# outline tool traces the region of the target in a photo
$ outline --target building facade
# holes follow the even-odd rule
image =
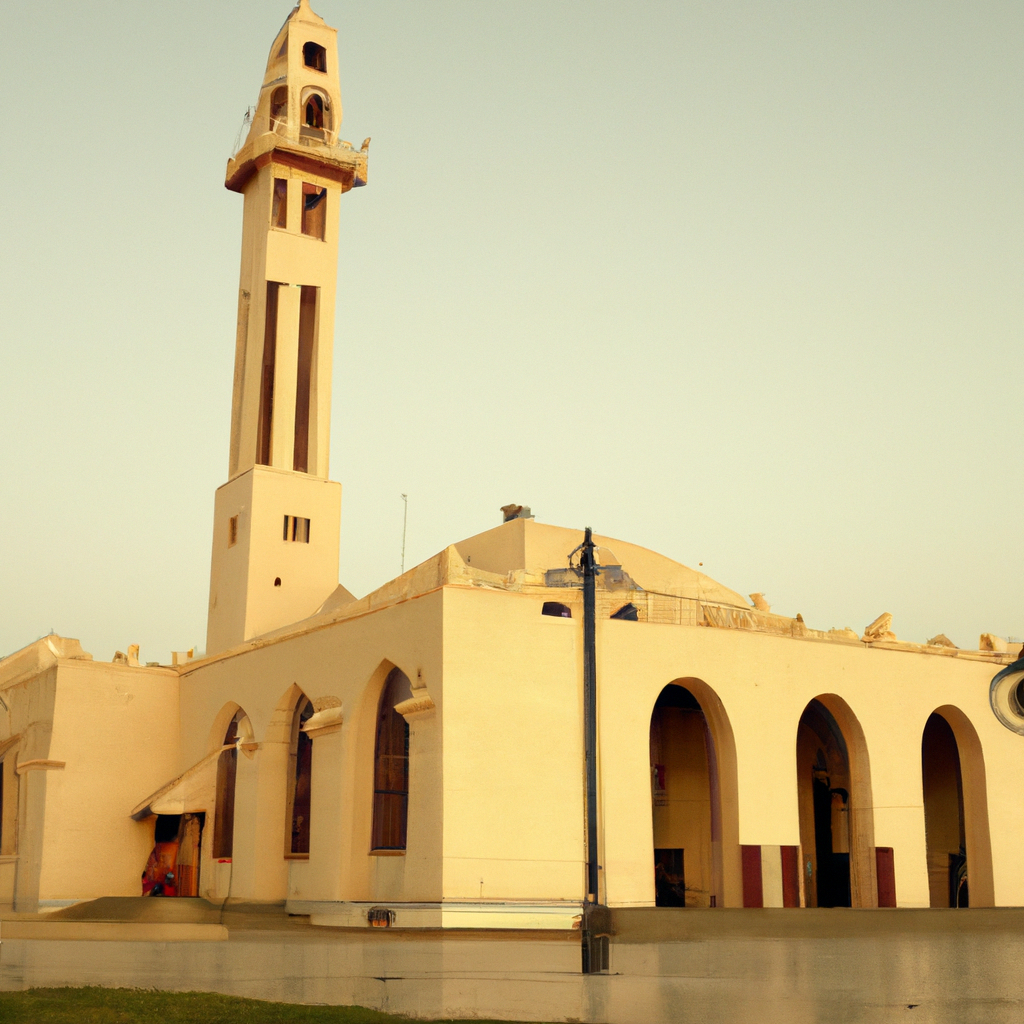
[[[50,636],[0,661],[0,903],[25,911],[144,891],[284,906],[324,927],[579,929],[588,901],[611,907],[879,907],[1024,906],[1024,808],[1009,781],[1024,771],[1024,744],[990,710],[990,681],[1020,655],[1016,646],[986,634],[976,651],[957,650],[941,635],[926,645],[899,642],[884,615],[862,632],[812,629],[663,556],[618,539],[595,537],[596,812],[588,823],[584,739],[584,596],[578,567],[582,531],[537,523],[520,505],[505,508],[501,525],[458,543],[359,600],[337,583],[341,487],[329,478],[331,372],[341,197],[367,181],[368,151],[339,139],[341,112],[335,33],[301,0],[275,39],[247,140],[227,165],[226,186],[245,197],[228,480],[217,492],[214,514],[207,651],[169,666],[142,666],[134,651],[99,664],[72,639]],[[597,891],[587,885],[587,829],[597,840]]]

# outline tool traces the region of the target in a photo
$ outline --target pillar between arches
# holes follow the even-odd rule
[[[240,744],[236,775],[233,847],[230,891],[218,895],[258,901],[277,901],[286,899],[288,874],[285,856],[287,776],[289,746],[287,742],[265,741],[258,744]]]
[[[343,899],[341,893],[344,808],[345,801],[344,782],[346,775],[343,769],[344,734],[340,720],[336,726],[323,729],[306,729],[313,741],[312,752],[310,822],[310,852],[308,863],[295,862],[289,878],[289,898],[326,901]]]

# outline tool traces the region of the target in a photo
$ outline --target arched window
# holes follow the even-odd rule
[[[287,123],[288,105],[288,90],[286,86],[282,86],[275,89],[271,96],[270,111],[270,126],[271,130],[275,130],[279,125],[283,126]]]
[[[245,738],[246,728],[248,724],[247,715],[239,708],[231,720],[224,736],[223,746],[231,748],[222,751],[218,760],[215,817],[213,844],[213,857],[218,858],[231,858],[233,850],[233,836],[236,776],[237,772],[237,743],[240,737]]]
[[[323,130],[324,126],[324,117],[325,107],[323,99],[319,94],[313,93],[308,98],[305,105],[305,122],[306,127]]]
[[[406,846],[409,780],[409,727],[402,715],[395,711],[395,705],[411,697],[411,687],[408,678],[396,667],[389,673],[380,699],[377,718],[374,765],[374,792],[371,843],[372,850],[404,850]]]
[[[313,716],[314,710],[309,698],[303,698],[296,707],[293,717],[290,753],[290,778],[291,782],[290,805],[289,853],[295,855],[308,855],[310,848],[310,816],[311,792],[312,741],[301,727]]]
[[[303,47],[303,57],[305,66],[317,71],[326,72],[326,51],[324,47],[312,42],[306,42]]]
[[[543,603],[542,611],[542,615],[567,618],[572,618],[571,611],[568,605],[560,602],[549,601]]]
[[[333,128],[332,113],[330,99],[325,93],[311,87],[302,90],[300,100],[301,120],[301,134],[305,137],[317,139],[324,139],[322,132],[330,132]]]

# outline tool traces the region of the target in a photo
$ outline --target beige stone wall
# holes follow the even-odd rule
[[[536,596],[450,587],[444,595],[444,894],[446,899],[583,899],[584,879],[582,744],[582,669],[580,620],[541,616],[542,601]]]
[[[131,807],[175,772],[179,755],[178,674],[170,669],[135,668],[77,658],[57,658],[45,651],[49,637],[5,661],[7,668],[16,669],[19,657],[40,649],[37,667],[1,689],[10,711],[0,743],[4,749],[4,856],[0,856],[0,904],[14,901],[19,909],[33,910],[37,902],[140,894],[139,880],[153,843],[153,821],[138,823],[129,818]],[[77,642],[53,638],[55,648]]]
[[[257,465],[219,488],[216,494],[208,623],[208,651],[213,654],[314,613],[337,586],[341,495],[339,483]],[[284,516],[304,517],[310,521],[308,543],[283,539]],[[237,534],[234,544],[230,544],[229,521],[237,516]]]
[[[239,706],[245,710],[252,725],[255,750],[239,755],[232,864],[219,866],[209,861],[209,844],[204,837],[203,891],[213,896],[274,900],[287,898],[366,900],[439,900],[442,793],[439,718],[441,711],[441,594],[437,592],[346,622],[208,661],[182,675],[182,751],[179,771],[195,763],[219,745],[228,721]],[[404,856],[371,855],[372,772],[377,706],[386,675],[395,664],[413,681],[413,693],[424,692],[437,702],[435,710],[419,713],[410,723],[410,807],[407,850]],[[302,692],[318,705],[324,697],[340,701],[344,720],[340,730],[314,737],[309,862],[289,860],[284,852],[287,799],[287,742],[293,710]]]
[[[583,808],[581,694],[582,628],[578,591],[517,592],[470,585],[428,593],[197,666],[183,677],[183,768],[214,747],[237,703],[249,713],[259,750],[240,761],[235,858],[230,873],[210,868],[218,894],[309,900],[581,900],[583,888]],[[972,902],[1024,903],[1020,866],[1024,820],[1009,785],[1024,764],[1024,744],[997,723],[988,706],[988,684],[996,666],[984,661],[727,629],[602,620],[598,624],[602,895],[615,907],[654,904],[650,729],[653,705],[664,685],[679,681],[701,701],[715,743],[722,844],[709,854],[702,836],[687,837],[683,848],[699,847],[700,878],[710,877],[722,905],[743,905],[738,846],[798,846],[801,838],[797,775],[797,726],[809,701],[820,697],[844,729],[854,777],[850,783],[855,902],[870,907],[875,893],[874,846],[894,848],[897,898],[900,906],[929,906],[920,744],[927,716],[940,707],[962,736],[966,820],[973,822]],[[431,711],[410,716],[412,758],[408,852],[398,857],[369,856],[374,716],[380,691],[390,665],[398,665],[435,705]],[[343,704],[344,725],[314,740],[313,821],[309,862],[287,864],[282,856],[285,798],[283,734],[299,690],[313,699],[331,695]],[[571,620],[541,615],[543,599],[560,598],[574,607]]]
[[[754,845],[797,845],[800,841],[795,759],[797,725],[805,705],[820,694],[836,694],[847,704],[862,727],[870,764],[871,819],[875,845],[894,847],[899,905],[929,906],[920,744],[928,716],[942,705],[958,708],[978,734],[987,782],[987,808],[991,831],[996,903],[1019,906],[1024,900],[1021,868],[1022,810],[1007,782],[1024,764],[1024,744],[997,723],[988,705],[988,686],[995,667],[981,662],[728,630],[606,621],[598,627],[599,703],[605,862],[609,901],[614,905],[653,903],[653,876],[648,869],[651,822],[647,744],[650,712],[662,686],[675,680],[700,680],[721,698],[735,741],[739,842]]]

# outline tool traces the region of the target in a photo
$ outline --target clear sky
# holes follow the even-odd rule
[[[371,137],[369,185],[342,198],[331,474],[344,485],[340,579],[359,596],[399,573],[403,491],[409,494],[407,567],[500,521],[499,505],[526,502],[542,522],[594,530],[653,548],[821,628],[864,625],[886,610],[900,639],[923,641],[942,630],[961,646],[977,646],[979,633],[1024,634],[1021,453],[1024,224],[1024,5],[1017,2],[500,3],[313,0],[313,8],[338,29],[345,138]],[[242,199],[222,188],[224,168],[246,107],[256,100],[270,44],[291,6],[287,0],[91,2],[5,4],[0,19],[0,79],[6,114],[0,166],[4,226],[0,283],[0,656],[54,629],[105,659],[139,641],[143,660],[167,660],[170,650],[204,645],[214,489],[226,479]]]

